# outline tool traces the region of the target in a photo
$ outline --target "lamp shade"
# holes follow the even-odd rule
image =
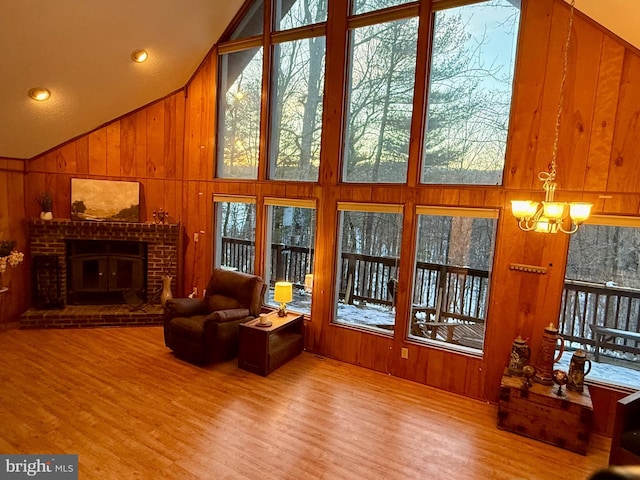
[[[537,202],[526,200],[523,201],[519,200],[512,200],[512,212],[514,216],[518,219],[528,219],[532,217],[536,212],[538,206]]]
[[[292,284],[289,282],[276,282],[274,292],[274,301],[281,303],[286,303],[291,302],[293,297],[292,294]]]
[[[578,224],[584,222],[590,215],[593,204],[589,203],[577,202],[573,202],[569,204],[570,208],[570,216],[574,222]]]
[[[544,212],[544,216],[550,219],[555,220],[560,220],[563,215],[565,204],[561,202],[545,201],[543,202]]]

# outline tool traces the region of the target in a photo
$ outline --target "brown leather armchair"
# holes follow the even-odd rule
[[[614,426],[609,461],[610,465],[640,465],[640,391],[618,400],[616,407]]]
[[[184,298],[167,300],[165,304],[164,319],[164,337],[166,346],[172,350],[176,356],[190,362],[203,365],[216,361],[224,361],[236,356],[238,352],[238,341],[239,325],[258,316],[260,312],[266,287],[261,277],[243,273],[215,268],[207,285],[204,299]]]

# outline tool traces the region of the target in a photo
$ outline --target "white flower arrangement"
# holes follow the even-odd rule
[[[0,273],[6,272],[7,265],[14,267],[23,261],[24,257],[24,253],[13,250],[9,255],[4,257],[0,257]]]
[[[0,274],[6,271],[7,266],[15,267],[24,260],[24,253],[15,250],[15,241],[0,241]]]

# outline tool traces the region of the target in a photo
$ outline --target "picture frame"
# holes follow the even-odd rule
[[[96,221],[127,222],[140,222],[140,182],[103,180],[71,178],[71,220]]]

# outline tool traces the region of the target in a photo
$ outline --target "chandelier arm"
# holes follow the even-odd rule
[[[572,227],[570,230],[566,230],[563,226],[561,221],[557,224],[559,232],[560,231],[566,234],[572,234],[577,232],[579,228],[579,224],[577,224],[572,221],[571,223]]]

